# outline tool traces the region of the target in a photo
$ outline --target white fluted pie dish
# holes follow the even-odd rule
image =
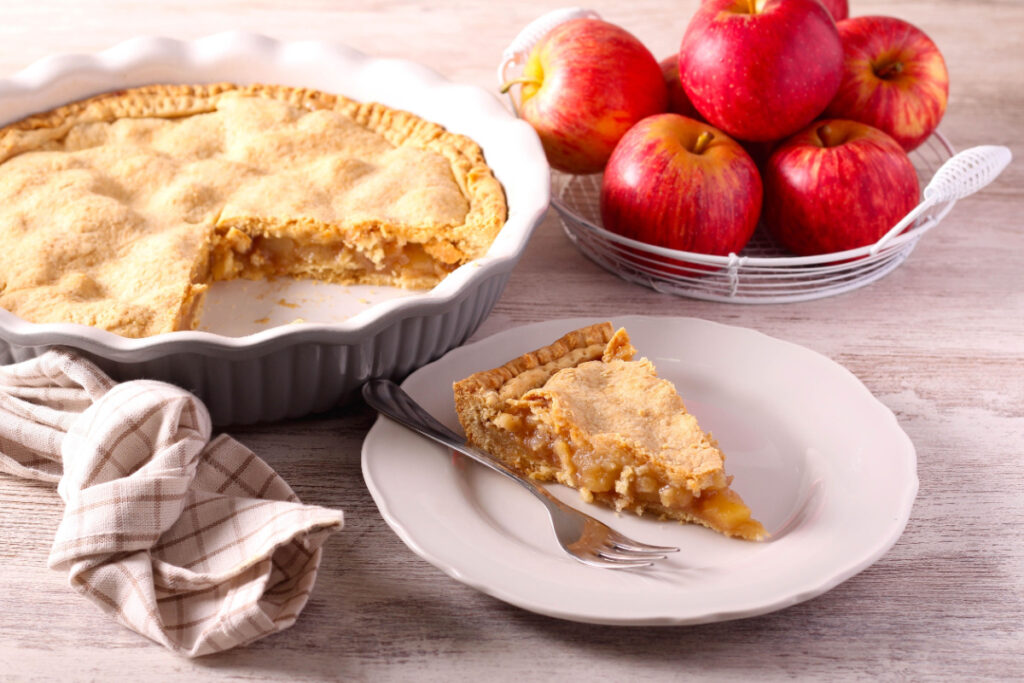
[[[451,83],[432,70],[408,61],[374,58],[343,46],[321,42],[283,42],[252,34],[224,33],[189,42],[156,37],[135,39],[93,55],[64,55],[43,59],[0,83],[0,125],[94,94],[153,83],[261,82],[313,88],[409,111],[476,140],[505,191],[509,218],[485,256],[461,266],[430,291],[338,285],[290,279],[218,282],[211,288],[198,329],[130,339],[97,328],[67,323],[35,324],[0,309],[0,364],[28,359],[55,345],[77,348],[119,381],[143,377],[168,381],[194,392],[207,403],[216,424],[237,424],[282,419],[323,411],[347,400],[366,379],[379,376],[402,377],[467,339],[495,305],[533,230],[549,205],[549,170],[541,147],[530,125],[516,119],[495,96],[479,88]]]

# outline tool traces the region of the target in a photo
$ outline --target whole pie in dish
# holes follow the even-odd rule
[[[281,86],[216,84],[212,85],[156,85],[106,94],[33,116],[0,129],[0,306],[32,322],[77,322],[136,337],[195,327],[207,286],[214,280],[295,276],[334,282],[424,288],[433,286],[458,266],[484,254],[507,218],[505,196],[476,142],[409,113],[314,90]]]
[[[540,480],[554,480],[578,489],[586,502],[595,501],[640,514],[650,512],[666,518],[701,524],[724,534],[750,540],[762,540],[767,534],[737,493],[730,488],[731,479],[724,471],[724,456],[714,439],[702,430],[670,381],[658,377],[649,359],[633,360],[635,350],[623,328],[615,332],[608,322],[573,331],[552,344],[519,357],[498,368],[477,373],[454,384],[456,410],[469,442],[487,451],[521,474]]]

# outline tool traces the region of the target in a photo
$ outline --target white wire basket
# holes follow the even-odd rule
[[[873,245],[847,251],[813,256],[795,256],[776,242],[763,225],[759,225],[751,240],[739,254],[716,256],[663,248],[621,236],[602,228],[600,216],[601,174],[578,176],[552,171],[552,203],[570,240],[592,261],[628,281],[643,285],[661,292],[701,299],[737,303],[778,303],[808,300],[839,294],[861,287],[886,275],[905,261],[924,233],[944,218],[956,200],[934,205],[914,222],[913,226],[887,242],[873,254]],[[924,188],[941,164],[954,155],[953,147],[943,135],[936,133],[910,154]]]
[[[762,224],[741,253],[718,256],[674,250],[630,239],[603,229],[600,214],[601,174],[578,176],[552,171],[552,201],[567,235],[586,257],[624,279],[666,293],[701,299],[737,303],[777,303],[809,300],[839,294],[864,286],[888,274],[906,260],[922,236],[945,217],[957,201],[991,182],[1012,159],[1009,148],[994,146],[975,147],[962,152],[935,177],[942,165],[954,156],[953,146],[937,131],[910,155],[924,190],[921,203],[875,244],[851,250],[812,256],[796,256],[777,243]],[[498,70],[498,83],[506,83],[521,70],[531,47],[558,24],[579,17],[601,18],[591,10],[574,7],[550,11],[523,28],[504,52]],[[510,93],[511,108],[518,113],[518,103]]]

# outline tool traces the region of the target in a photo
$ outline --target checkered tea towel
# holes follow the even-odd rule
[[[243,645],[291,626],[304,606],[313,587],[325,537],[342,525],[342,512],[302,504],[283,479],[251,451],[225,434],[210,441],[211,423],[206,407],[190,393],[165,383],[141,380],[117,384],[90,362],[65,350],[52,350],[32,360],[0,368],[0,472],[56,483],[66,507],[50,553],[49,566],[69,572],[70,584],[126,626],[180,654],[198,656]]]

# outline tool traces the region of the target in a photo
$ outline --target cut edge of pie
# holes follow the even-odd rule
[[[128,119],[182,119],[215,111],[225,98],[260,98],[279,102],[304,112],[328,111],[337,113],[398,148],[407,147],[443,156],[467,206],[463,219],[442,224],[400,225],[369,219],[340,227],[283,209],[281,216],[215,214],[203,244],[183,267],[184,275],[155,306],[144,307],[108,298],[92,264],[75,274],[67,264],[52,264],[49,269],[58,273],[46,280],[19,282],[17,277],[0,278],[0,306],[32,322],[72,321],[102,327],[126,336],[142,336],[195,327],[210,282],[237,278],[262,279],[289,275],[343,284],[390,285],[418,289],[433,287],[458,266],[484,255],[507,219],[505,193],[476,142],[408,112],[312,89],[275,85],[218,83],[203,85],[153,85],[106,93],[37,114],[0,128],[0,164],[27,153],[59,147],[72,129]],[[4,237],[4,248],[20,249],[16,235]],[[18,263],[48,255],[17,254]],[[101,251],[102,239],[83,248]]]
[[[669,519],[700,524],[731,537],[762,541],[768,535],[738,494],[730,488],[731,478],[724,471],[724,455],[711,435],[703,431],[686,408],[671,382],[659,377],[648,359],[632,360],[635,352],[624,329],[615,331],[610,323],[599,323],[570,332],[550,345],[525,354],[497,368],[479,372],[453,384],[456,412],[470,443],[490,453],[519,473],[541,481],[556,481],[579,490],[583,499],[641,515],[647,512]]]

